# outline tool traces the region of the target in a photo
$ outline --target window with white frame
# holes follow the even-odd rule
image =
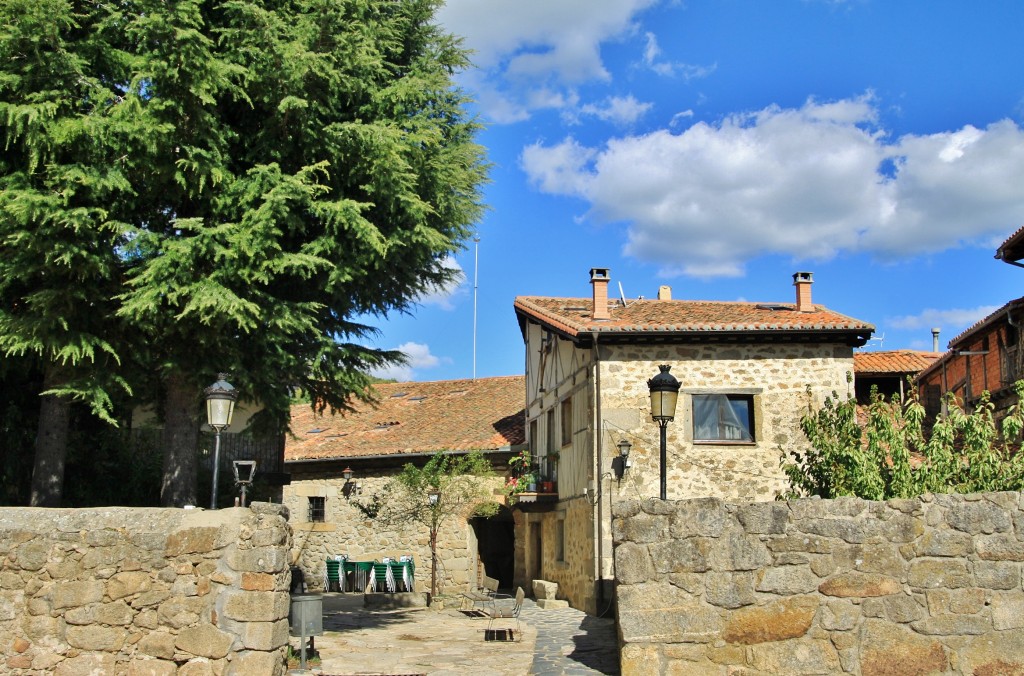
[[[692,394],[693,441],[701,442],[751,443],[755,441],[754,396],[750,394],[715,393],[711,394]]]

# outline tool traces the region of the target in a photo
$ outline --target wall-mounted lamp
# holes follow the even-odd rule
[[[362,486],[359,482],[354,483],[351,481],[354,473],[350,467],[346,466],[346,468],[342,471],[342,475],[345,481],[343,488],[344,495],[349,499],[353,496],[360,495],[362,491]]]
[[[616,444],[619,452],[618,457],[614,458],[612,464],[617,479],[621,480],[627,470],[632,464],[629,458],[629,455],[633,444],[628,440],[623,438]]]
[[[440,496],[440,491],[436,489],[431,489],[428,493],[428,498],[430,506],[435,506],[438,504]]]

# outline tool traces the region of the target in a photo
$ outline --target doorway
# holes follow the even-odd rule
[[[513,587],[514,567],[514,523],[511,510],[505,506],[501,506],[500,511],[490,518],[475,517],[470,520],[477,541],[478,555],[484,574],[498,580],[500,589]]]

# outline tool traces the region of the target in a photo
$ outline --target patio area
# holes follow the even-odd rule
[[[614,620],[594,618],[572,609],[542,610],[530,599],[526,600],[522,613],[522,638],[518,641],[485,640],[486,619],[468,615],[456,608],[383,610],[364,608],[362,594],[325,593],[323,598],[324,618],[324,635],[314,639],[322,663],[306,672],[294,668],[289,674],[311,673],[326,676],[365,674],[411,675],[415,674],[505,676],[576,674],[619,674]],[[299,639],[292,637],[291,645],[298,649]]]

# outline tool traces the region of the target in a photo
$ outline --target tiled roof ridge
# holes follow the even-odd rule
[[[1019,305],[1024,304],[1024,297],[1020,297],[1009,301],[985,317],[979,320],[956,336],[948,342],[949,347],[967,337],[977,330],[983,327],[989,323],[994,319],[1008,310]]]
[[[381,387],[404,386],[427,385],[439,385],[447,383],[478,383],[482,381],[491,381],[523,378],[526,376],[519,374],[513,374],[511,375],[478,377],[475,379],[471,378],[460,378],[425,381],[420,380],[412,381],[384,382],[373,383],[372,387],[376,388]]]
[[[513,302],[516,308],[572,335],[577,335],[582,332],[635,333],[673,331],[677,332],[782,331],[846,331],[873,330],[874,326],[816,303],[811,312],[797,312],[795,303],[751,301],[634,299],[622,305],[620,301],[608,302],[613,315],[608,320],[598,320],[586,316],[574,317],[565,313],[587,310],[592,303],[592,299],[572,297],[520,296]],[[687,309],[696,310],[710,306],[751,312],[750,316],[716,318],[712,317],[658,316],[656,311],[648,316],[635,317],[642,310],[678,311],[682,315]],[[754,317],[752,312],[761,309],[793,311],[771,320],[770,315]]]

